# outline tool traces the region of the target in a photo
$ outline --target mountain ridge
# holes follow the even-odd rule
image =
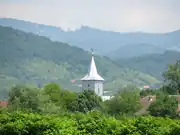
[[[123,46],[125,46],[129,44],[146,44],[154,46],[163,48],[163,50],[167,49],[168,48],[180,48],[180,39],[177,37],[180,37],[180,30],[175,31],[167,33],[138,33],[140,32],[124,33],[116,32],[101,30],[98,29],[85,26],[82,27],[73,31],[66,31],[68,32],[63,31],[60,27],[56,27],[44,25],[34,24],[30,22],[22,21],[16,19],[16,20],[5,18],[7,19],[0,19],[0,25],[12,27],[27,32],[31,32],[38,35],[47,37],[54,41],[60,41],[66,43],[82,48],[86,50],[91,50],[89,49],[94,48],[97,54],[110,56],[107,54],[112,54],[114,50],[118,49]],[[116,55],[117,55],[118,58],[118,52]]]
[[[133,34],[150,34],[148,35],[153,34],[162,34],[175,33],[179,33],[180,31],[180,29],[170,31],[166,32],[161,32],[163,33],[159,32],[158,33],[154,32],[150,32],[138,31],[134,31],[124,32],[109,30],[98,28],[93,27],[86,25],[82,25],[78,28],[74,29],[70,30],[72,29],[68,30],[69,31],[71,32],[76,31],[82,29],[88,29],[101,31],[106,32],[118,33],[122,34],[120,33],[125,34],[130,34],[128,33]],[[12,20],[16,22],[20,22],[32,24],[45,26],[51,27],[58,28],[65,32],[67,32],[67,31],[60,27],[61,26],[51,25],[40,23],[36,23],[38,22],[31,21],[20,19],[12,18],[8,18],[0,17],[1,20],[5,20],[7,21]]]

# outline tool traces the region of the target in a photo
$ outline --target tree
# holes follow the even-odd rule
[[[74,103],[73,101],[69,109],[74,112],[75,111],[82,112],[86,112],[90,111],[94,109],[98,109],[101,108],[101,104],[102,102],[101,98],[96,95],[93,91],[89,90],[86,90],[80,93],[79,94],[75,100]]]
[[[74,101],[76,97],[76,93],[66,90],[61,89],[59,85],[55,83],[50,83],[46,85],[45,85],[43,89],[45,94],[49,95],[50,99],[52,102],[53,103],[57,106],[61,107],[62,109],[67,110],[72,102]]]
[[[132,115],[133,114],[141,108],[140,101],[140,90],[135,87],[131,86],[128,86],[126,87],[122,90],[117,93],[111,100],[105,102],[105,103],[107,107],[107,112],[112,115],[116,115],[114,116],[121,114],[128,114]]]
[[[165,81],[167,85],[166,90],[172,94],[176,94],[178,89],[179,91],[180,89],[180,60],[178,60],[175,64],[171,64],[168,66],[168,70],[167,71],[163,73],[163,75],[165,79]]]
[[[48,83],[50,84],[46,84],[43,89],[44,93],[50,96],[50,100],[54,103],[55,103],[59,102],[60,98],[60,96],[61,90],[59,85],[55,83]]]
[[[9,101],[8,99],[9,104],[9,108],[13,110],[20,109],[37,112],[46,113],[56,113],[68,111],[69,108],[71,103],[75,100],[76,96],[76,93],[61,89],[59,85],[54,83],[52,83],[45,85],[43,89],[33,88],[21,85],[18,85],[12,88],[9,94]]]
[[[173,117],[171,118],[176,117],[177,113],[178,102],[176,98],[168,95],[166,94],[162,94],[158,96],[157,95],[157,100],[152,103],[151,104],[148,109],[149,113],[153,116],[160,116],[165,117],[163,116]]]
[[[61,103],[64,109],[65,108],[67,110],[71,107],[71,103],[75,101],[77,96],[78,95],[74,92],[73,92],[66,90],[62,90],[61,93]]]
[[[166,84],[162,86],[159,90],[170,95],[174,95],[178,94],[178,91],[174,88],[170,85],[172,84]]]
[[[36,112],[41,113],[55,113],[64,112],[64,108],[58,104],[57,106],[52,99],[48,94],[44,92],[44,89],[32,88],[26,86],[18,85],[14,87],[13,87],[10,92],[9,95],[9,101],[8,108],[13,111],[18,109],[23,110]],[[51,93],[54,94],[56,93]],[[46,90],[48,90],[47,88]]]
[[[39,106],[39,103],[41,99],[39,98],[40,92],[40,90],[36,88],[31,88],[26,86],[20,85],[16,85],[18,86],[13,87],[9,93],[9,97],[8,104],[11,108],[12,109],[19,109],[17,108],[25,109],[29,109],[35,111],[40,111],[38,110]]]
[[[143,90],[140,92],[140,96],[143,97],[150,95],[155,95],[156,94],[158,90],[154,89],[146,89],[148,90]]]

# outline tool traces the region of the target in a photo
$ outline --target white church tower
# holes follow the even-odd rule
[[[82,90],[91,90],[95,92],[98,96],[103,97],[103,83],[104,79],[98,74],[96,66],[94,59],[94,56],[92,52],[92,56],[90,65],[89,69],[88,74],[81,79],[82,85]]]

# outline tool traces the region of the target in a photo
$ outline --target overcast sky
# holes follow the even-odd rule
[[[50,25],[59,26],[64,29],[73,29],[78,28],[82,25],[86,25],[91,27],[122,32],[136,31],[151,32],[167,32],[180,29],[180,0],[0,0],[0,17],[14,18]]]

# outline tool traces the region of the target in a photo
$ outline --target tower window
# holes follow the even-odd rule
[[[89,83],[88,86],[89,87],[90,87]]]

